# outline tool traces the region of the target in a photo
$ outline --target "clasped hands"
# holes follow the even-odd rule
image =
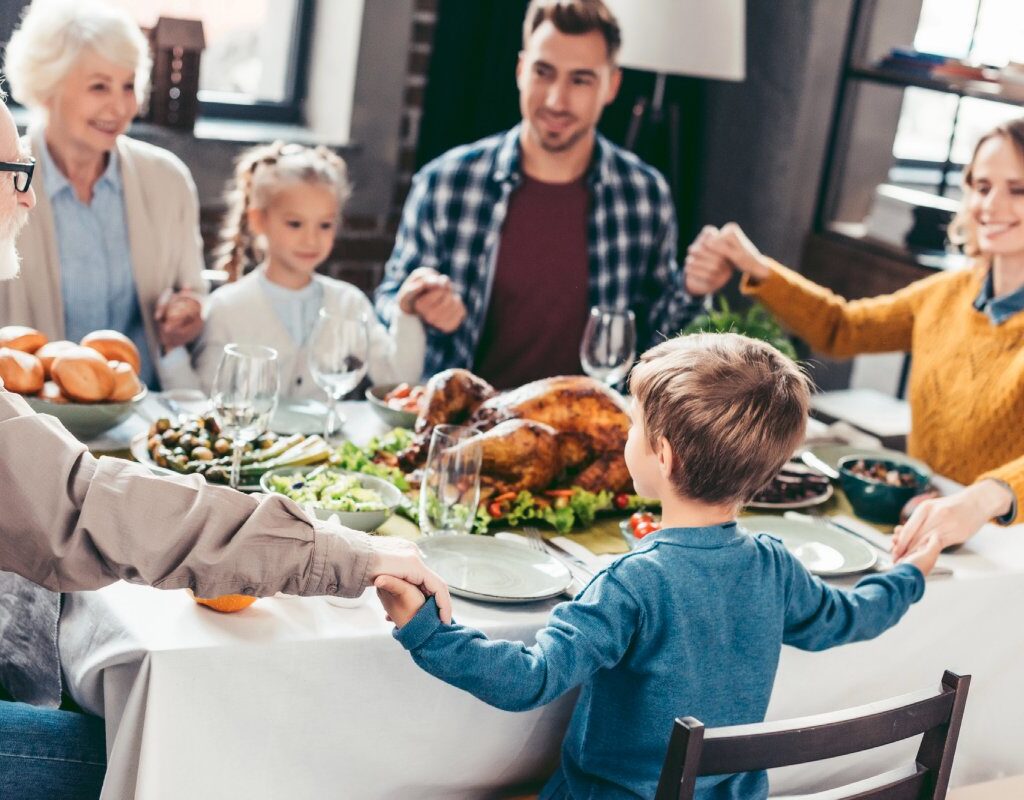
[[[441,578],[423,564],[418,548],[410,541],[377,537],[374,541],[374,558],[371,565],[370,578],[390,620],[400,628],[406,624],[426,601],[426,596],[433,596],[437,605],[440,619],[447,624],[452,621],[451,597],[447,586]]]
[[[466,315],[466,309],[461,297],[457,294],[450,278],[429,267],[419,267],[411,272],[398,290],[396,301],[401,311],[418,316],[427,324],[444,333],[452,333],[460,326]]]
[[[755,281],[766,277],[770,269],[764,262],[764,257],[736,223],[729,222],[720,229],[709,225],[704,227],[688,248],[684,264],[685,287],[688,294],[695,296],[712,294],[722,289],[732,276],[734,270],[747,274]]]

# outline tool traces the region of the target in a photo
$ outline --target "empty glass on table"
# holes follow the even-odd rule
[[[611,387],[618,385],[628,374],[636,355],[636,333],[635,316],[631,310],[622,311],[603,307],[592,307],[580,347],[580,361],[585,373]]]
[[[480,493],[480,477],[482,457],[482,445],[475,438],[479,432],[473,427],[450,425],[438,425],[432,431],[427,461],[423,471],[420,494],[419,520],[421,532],[426,535],[471,533],[474,525]]]
[[[310,338],[308,349],[308,363],[313,379],[328,394],[327,411],[324,429],[324,438],[328,440],[344,424],[344,417],[337,408],[342,398],[357,387],[366,375],[370,351],[369,322],[365,314],[354,317],[340,316],[322,308]]]
[[[214,414],[223,433],[233,439],[233,452],[230,483],[232,488],[239,488],[242,455],[246,445],[266,431],[277,405],[279,388],[278,354],[273,348],[255,345],[232,344],[225,345],[213,383],[211,398]]]

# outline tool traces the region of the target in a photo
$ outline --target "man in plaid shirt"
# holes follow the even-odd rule
[[[427,375],[454,366],[470,368],[500,388],[555,374],[580,372],[578,349],[591,306],[634,311],[640,352],[661,336],[673,336],[703,309],[703,297],[690,295],[676,260],[677,228],[670,188],[659,172],[595,132],[603,108],[614,99],[622,76],[614,60],[621,40],[617,21],[600,0],[533,0],[527,12],[517,74],[523,121],[512,130],[450,151],[419,170],[407,199],[395,245],[376,296],[377,311],[387,322],[398,305],[428,322]],[[420,282],[420,290],[397,297],[398,288],[412,275]]]

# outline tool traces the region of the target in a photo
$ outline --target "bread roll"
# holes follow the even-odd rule
[[[14,349],[29,353],[33,353],[48,342],[47,337],[39,331],[29,327],[13,325],[0,328],[0,346]]]
[[[0,347],[0,378],[7,390],[23,394],[35,394],[42,389],[44,382],[44,376],[42,364],[34,355],[8,347]]]
[[[73,350],[67,350],[56,357],[51,366],[51,375],[62,391],[71,400],[77,402],[99,402],[107,399],[113,390],[115,382],[114,373],[104,358],[96,350],[86,347],[77,347]]]
[[[142,385],[135,372],[128,363],[117,361],[109,361],[108,363],[114,374],[115,384],[113,390],[108,398],[109,402],[125,402],[130,400],[141,391]]]
[[[38,394],[39,398],[45,401],[58,404],[68,404],[68,399],[63,393],[57,383],[53,381],[46,381],[42,389]]]
[[[72,348],[77,348],[80,346],[66,340],[51,341],[44,345],[35,352],[36,357],[42,362],[46,378],[50,379],[52,362],[57,355]]]
[[[107,360],[124,362],[130,365],[137,375],[141,369],[141,362],[138,350],[133,342],[126,336],[118,331],[110,330],[99,330],[86,335],[82,340],[81,344],[94,349],[98,352]]]

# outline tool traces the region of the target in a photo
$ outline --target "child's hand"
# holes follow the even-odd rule
[[[375,579],[374,584],[379,598],[389,618],[400,629],[411,620],[426,601],[424,594],[415,586],[399,578],[387,575],[381,575]]]
[[[926,578],[935,566],[937,558],[942,548],[941,539],[935,535],[929,535],[918,540],[914,548],[908,552],[895,563],[907,563],[915,565]]]

